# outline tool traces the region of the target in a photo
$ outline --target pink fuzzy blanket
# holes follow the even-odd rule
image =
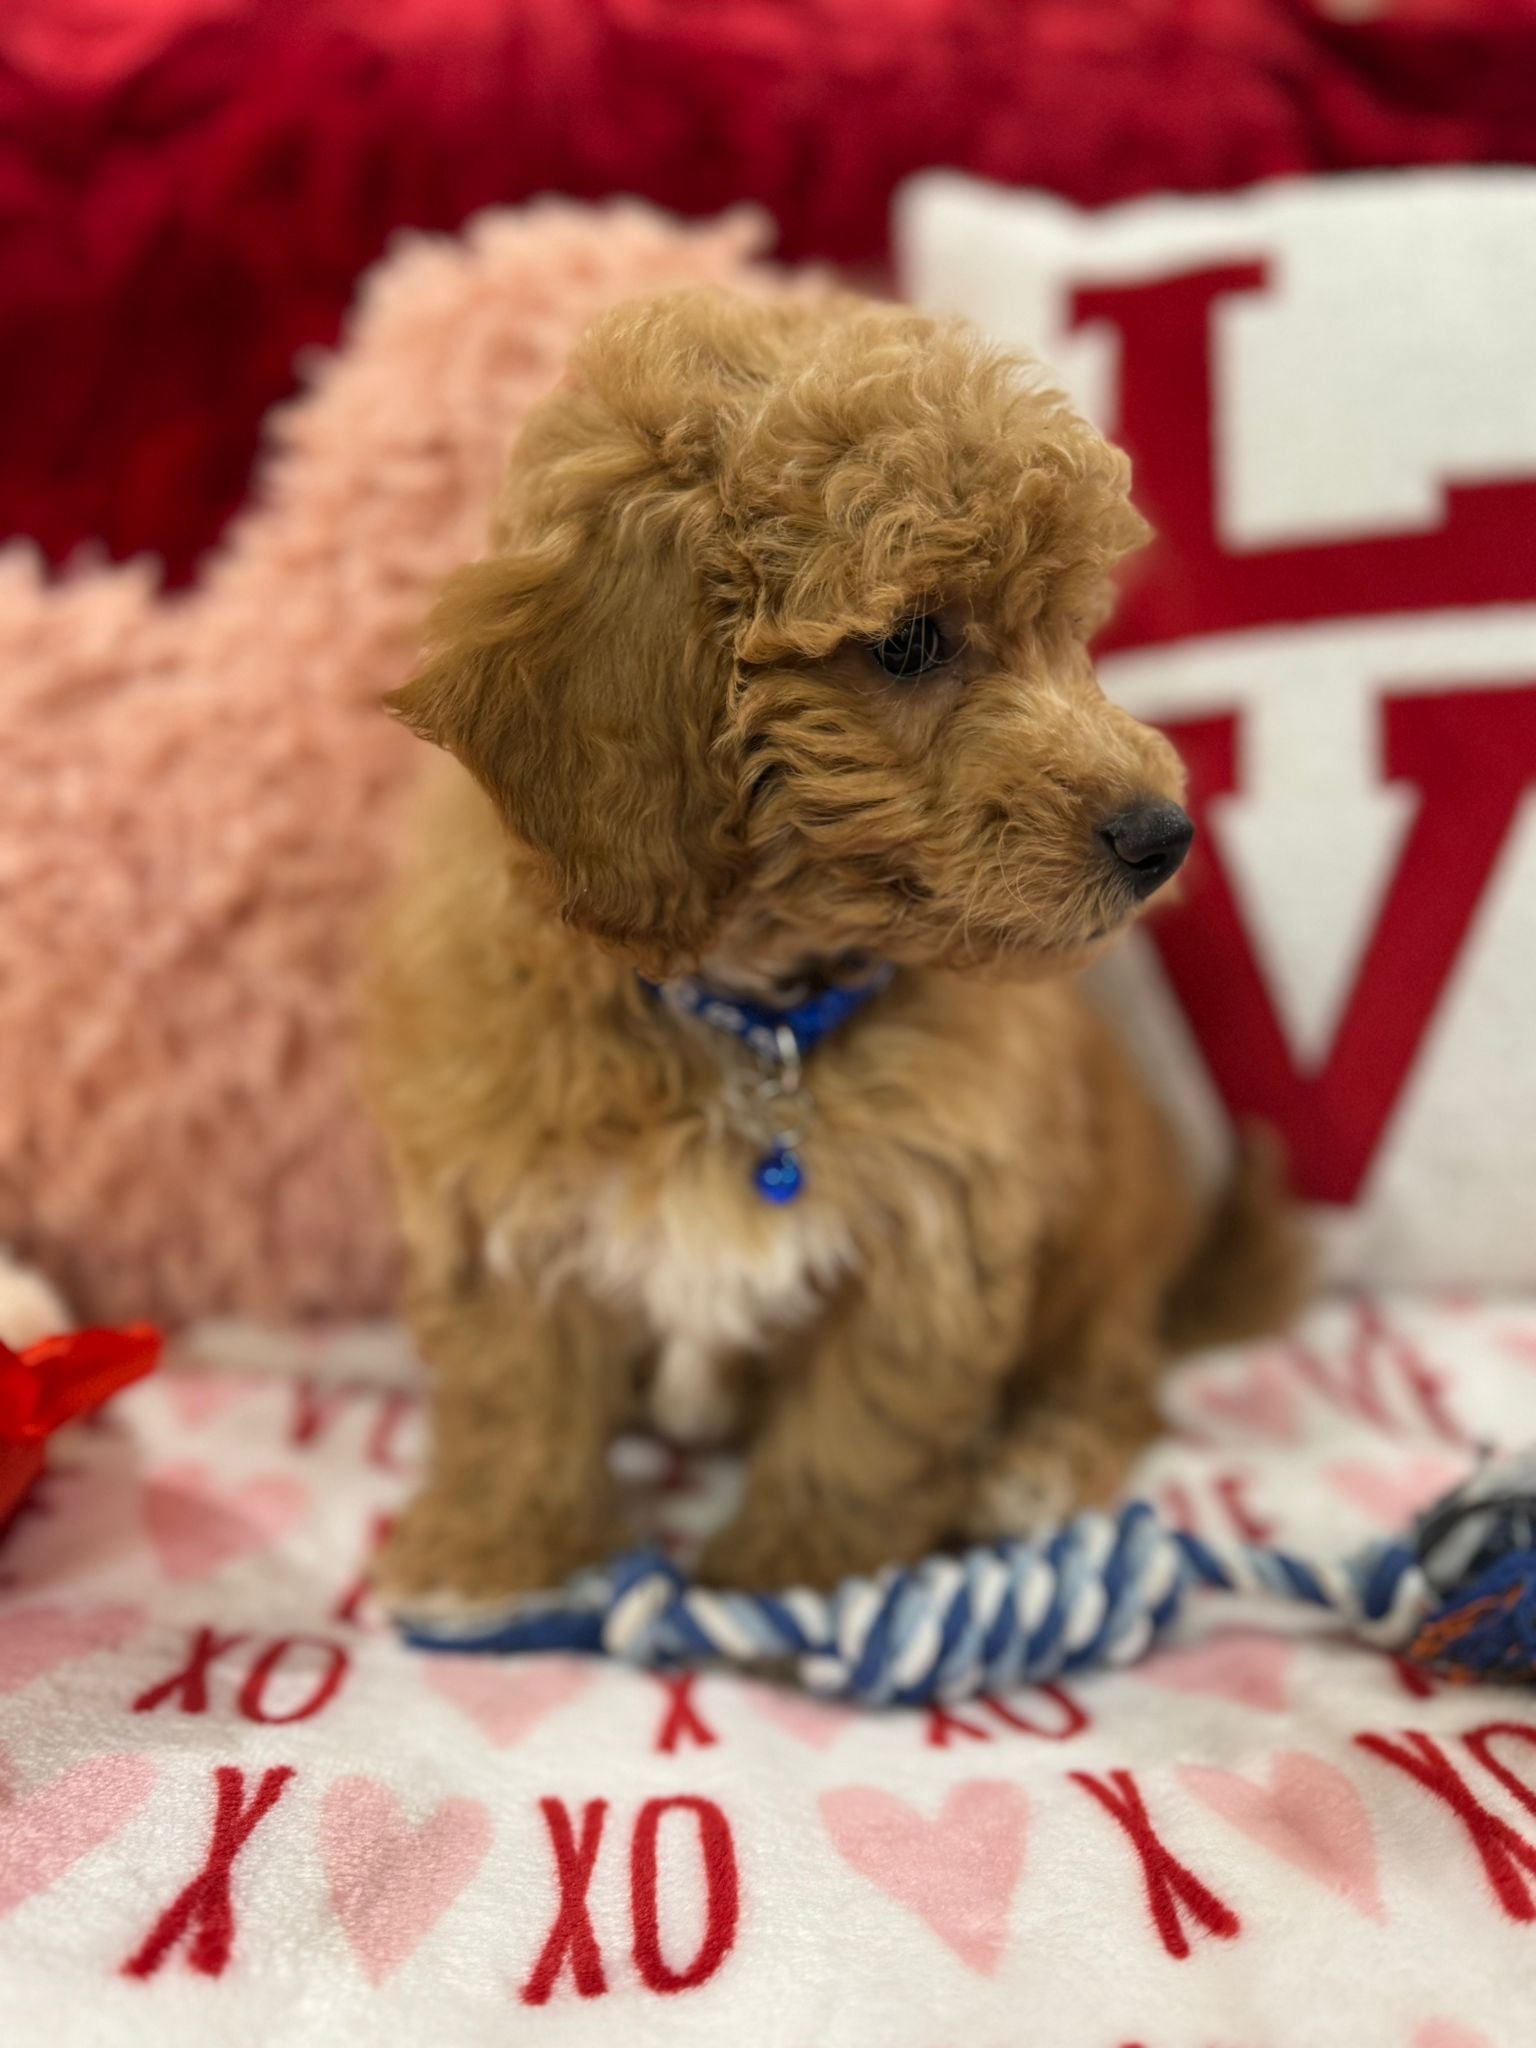
[[[748,259],[762,232],[745,217],[687,230],[634,206],[595,211],[553,205],[483,217],[458,240],[405,242],[370,278],[340,355],[313,366],[308,395],[278,417],[260,497],[194,592],[162,597],[148,566],[87,567],[50,586],[29,549],[0,551],[0,901],[0,1232],[61,1282],[86,1318],[111,1321],[235,1311],[280,1316],[361,1314],[384,1306],[391,1289],[395,1243],[373,1140],[352,1098],[349,987],[359,918],[384,869],[399,796],[419,751],[377,709],[380,695],[405,675],[431,593],[450,569],[480,550],[487,506],[524,411],[557,374],[572,339],[601,306],[635,293],[693,280],[770,285]]]

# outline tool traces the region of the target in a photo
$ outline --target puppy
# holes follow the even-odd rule
[[[1100,693],[1086,642],[1107,608],[1107,571],[1147,530],[1127,501],[1128,465],[1023,363],[963,326],[852,299],[765,304],[694,293],[618,309],[595,326],[516,449],[487,556],[452,581],[435,614],[427,665],[390,701],[400,718],[452,756],[430,790],[371,980],[370,1092],[393,1154],[410,1262],[409,1313],[435,1382],[431,1469],[382,1558],[381,1585],[396,1604],[472,1603],[554,1583],[622,1543],[604,1453],[614,1432],[644,1414],[683,1440],[739,1433],[749,1453],[743,1506],[703,1559],[713,1579],[757,1587],[825,1581],[1109,1498],[1154,1426],[1154,1379],[1172,1342],[1264,1325],[1290,1299],[1296,1264],[1267,1163],[1256,1154],[1217,1215],[1203,1215],[1164,1124],[1073,981],[1175,874],[1192,837],[1175,752]]]

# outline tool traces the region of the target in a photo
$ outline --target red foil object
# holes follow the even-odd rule
[[[155,1327],[144,1324],[117,1329],[90,1329],[45,1339],[18,1353],[0,1341],[0,1529],[4,1526],[44,1464],[46,1439],[67,1422],[91,1412],[117,1391],[152,1372],[159,1359],[164,1339]]]

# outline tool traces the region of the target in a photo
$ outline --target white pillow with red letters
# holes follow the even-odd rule
[[[1188,762],[1201,839],[1182,894],[1106,972],[1105,988],[1211,1164],[1230,1115],[1261,1114],[1280,1128],[1339,1275],[1397,1283],[1510,1287],[1536,1283],[1536,447],[1536,173],[1444,171],[1285,182],[1218,199],[1163,197],[1087,214],[1042,194],[1006,192],[946,174],[916,179],[898,199],[897,244],[906,293],[1046,356],[1084,411],[1133,453],[1138,500],[1160,528],[1158,543],[1130,568],[1121,610],[1102,641],[1105,686],[1174,735]]]

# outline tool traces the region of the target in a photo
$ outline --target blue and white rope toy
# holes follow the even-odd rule
[[[573,1579],[560,1595],[529,1598],[469,1621],[402,1618],[407,1641],[428,1649],[508,1654],[554,1650],[600,1652],[644,1667],[792,1665],[807,1690],[874,1706],[951,1702],[1084,1670],[1133,1664],[1174,1622],[1194,1589],[1284,1598],[1332,1615],[1357,1637],[1455,1677],[1536,1680],[1536,1451],[1488,1463],[1418,1520],[1409,1539],[1375,1544],[1347,1560],[1324,1562],[1261,1546],[1212,1542],[1173,1527],[1144,1501],[1070,1520],[1048,1537],[983,1546],[844,1582],[830,1593],[722,1591],[691,1584],[677,1567],[655,1552],[636,1553]]]

